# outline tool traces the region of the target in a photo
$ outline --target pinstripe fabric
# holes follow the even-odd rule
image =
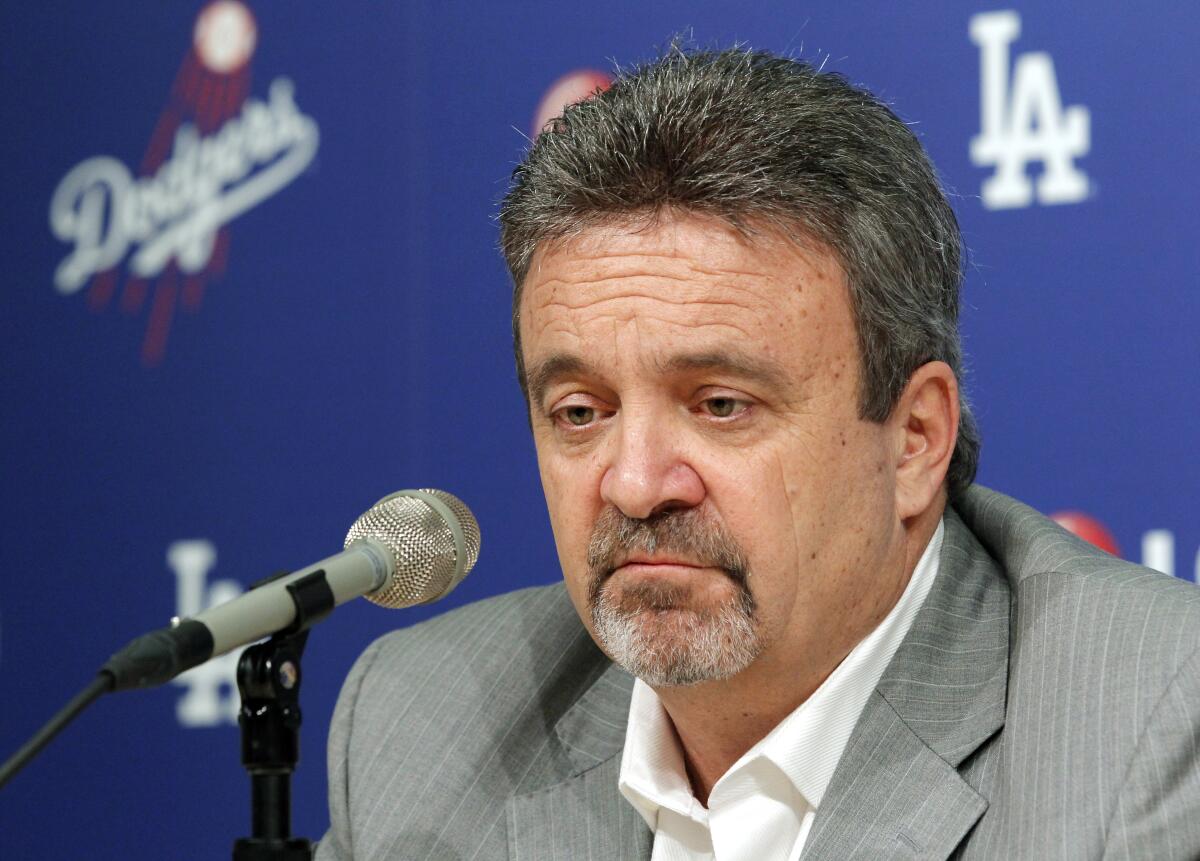
[[[458,610],[378,640],[358,659],[344,686],[329,734],[330,829],[318,846],[317,859],[391,859],[618,858],[647,856],[651,840],[645,824],[617,792],[617,774],[633,678],[608,662],[588,637],[561,585],[516,592]]]
[[[973,488],[948,516],[940,578],[862,716],[815,821],[804,859],[1200,859],[1200,590],[1175,579],[1116,560],[1077,539],[1024,505],[981,488]]]
[[[974,487],[947,517],[940,573],[922,610],[863,712],[821,804],[803,859],[1194,859],[1200,850],[1200,589],[1103,555],[1016,501]],[[518,592],[458,610],[378,641],[363,654],[347,679],[331,729],[329,753],[331,828],[318,848],[318,861],[345,859],[649,859],[652,834],[616,789],[631,687],[630,676],[608,663],[584,632],[561,585]]]
[[[1028,508],[999,495],[982,491],[971,494],[959,513],[988,552],[1004,560],[1014,592],[1007,718],[1003,732],[964,766],[963,774],[991,803],[959,858],[1023,858],[1200,859],[1200,759],[1197,755],[1200,709],[1197,664],[1200,645],[1200,590],[1174,578],[1123,563],[1076,539]]]

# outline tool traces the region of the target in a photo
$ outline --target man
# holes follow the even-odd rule
[[[1099,553],[1013,500],[971,485],[980,443],[960,388],[958,227],[921,147],[900,120],[869,94],[796,61],[736,50],[716,54],[674,51],[555,120],[519,167],[501,213],[502,246],[513,275],[515,348],[565,585],[515,592],[380,639],[355,665],[334,716],[329,755],[332,826],[318,858],[561,859],[1200,858],[1200,590]]]

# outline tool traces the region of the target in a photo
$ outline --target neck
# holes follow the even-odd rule
[[[686,686],[664,686],[655,689],[679,737],[694,795],[705,806],[713,786],[737,760],[808,699],[859,642],[871,633],[897,604],[939,522],[943,508],[939,507],[903,524],[903,537],[892,556],[880,568],[878,600],[856,604],[849,612],[826,620],[790,649],[772,643],[745,671],[729,679]]]

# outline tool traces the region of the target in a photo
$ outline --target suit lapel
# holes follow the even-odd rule
[[[820,806],[802,857],[808,859],[947,858],[986,809],[988,803],[957,773],[957,766],[1003,726],[1007,688],[1009,589],[1003,573],[953,511],[948,509],[938,576],[925,603],[857,723]]]
[[[515,861],[555,861],[562,859],[649,859],[652,846],[652,833],[638,813],[619,795],[618,782],[632,687],[632,676],[611,664],[554,726],[554,734],[568,765],[567,779],[509,799],[508,810],[509,857]]]

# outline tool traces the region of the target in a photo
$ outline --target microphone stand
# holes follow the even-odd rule
[[[309,839],[291,836],[291,777],[299,758],[301,658],[308,638],[308,629],[334,610],[334,598],[321,569],[286,586],[297,610],[294,624],[262,643],[247,648],[239,660],[237,678],[242,704],[238,720],[241,730],[241,760],[251,779],[251,836],[235,840],[233,851],[233,861],[312,861],[313,851]],[[262,582],[269,582],[288,573],[284,572]]]

